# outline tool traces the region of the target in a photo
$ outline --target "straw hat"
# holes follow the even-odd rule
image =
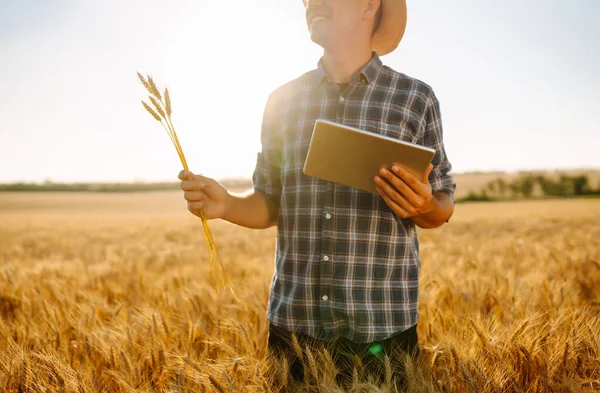
[[[405,32],[407,21],[407,9],[405,0],[381,0],[382,12],[382,18],[380,26],[373,35],[372,42],[373,50],[380,56],[390,53],[397,48]],[[309,0],[303,0],[305,8]]]

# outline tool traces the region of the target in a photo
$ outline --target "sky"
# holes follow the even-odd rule
[[[214,178],[251,177],[260,145],[260,129],[264,107],[270,91],[316,67],[323,50],[310,41],[301,0],[231,0],[227,2],[187,0],[0,0],[0,182],[175,181],[181,165],[166,132],[144,110],[139,101],[146,97],[135,71],[153,75],[159,85],[170,87],[174,124],[191,170]],[[507,0],[500,2],[488,0],[408,0],[408,26],[398,50],[381,58],[387,66],[430,84],[440,101],[446,151],[456,173],[469,171],[600,168],[600,23],[600,2],[596,0]]]

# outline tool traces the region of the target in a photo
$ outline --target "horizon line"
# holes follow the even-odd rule
[[[129,184],[162,184],[177,183],[177,181],[160,179],[154,180],[141,179],[121,180],[85,180],[63,181],[55,181],[50,178],[42,181],[29,181],[25,180],[7,181],[0,180],[0,185],[29,184],[37,185],[38,184]],[[562,168],[528,169],[506,170],[499,169],[497,170],[475,170],[456,172],[451,172],[453,176],[478,175],[524,174],[533,173],[587,172],[600,172],[600,166],[598,167],[580,167]],[[245,181],[251,181],[253,177],[235,176],[233,177],[213,177],[217,182]]]

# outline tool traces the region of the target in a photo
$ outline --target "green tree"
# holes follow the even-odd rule
[[[524,198],[531,198],[533,191],[535,183],[535,178],[531,175],[524,175],[519,179],[520,185],[520,191]]]
[[[497,178],[496,182],[498,186],[498,190],[500,194],[501,197],[504,197],[508,186],[504,179],[502,177],[498,177],[500,178]]]
[[[573,178],[567,175],[561,175],[558,184],[557,183],[559,196],[565,197],[574,195],[574,187]]]
[[[521,193],[521,188],[520,184],[518,180],[515,180],[510,183],[509,182],[508,188],[510,189],[512,198],[516,198],[515,199],[519,197]]]
[[[589,190],[588,188],[589,182],[588,176],[586,175],[580,175],[582,176],[577,176],[572,179],[574,192],[575,195],[582,195],[586,194]]]
[[[556,183],[542,175],[538,175],[535,179],[536,181],[540,186],[545,197],[546,196],[557,196],[559,193],[558,187]]]

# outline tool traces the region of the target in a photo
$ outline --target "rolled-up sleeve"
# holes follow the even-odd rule
[[[262,121],[261,134],[261,149],[257,155],[256,166],[252,178],[254,189],[264,194],[275,206],[279,206],[282,192],[281,173],[281,160],[282,144],[281,131],[277,121],[278,115],[276,100],[273,93],[268,98],[265,108]]]
[[[444,193],[450,196],[453,201],[456,188],[455,179],[451,173],[452,167],[445,150],[443,135],[443,131],[439,101],[432,91],[429,99],[425,115],[425,131],[423,137],[424,145],[434,149],[436,153],[432,161],[433,167],[428,179],[431,185],[433,193]]]

